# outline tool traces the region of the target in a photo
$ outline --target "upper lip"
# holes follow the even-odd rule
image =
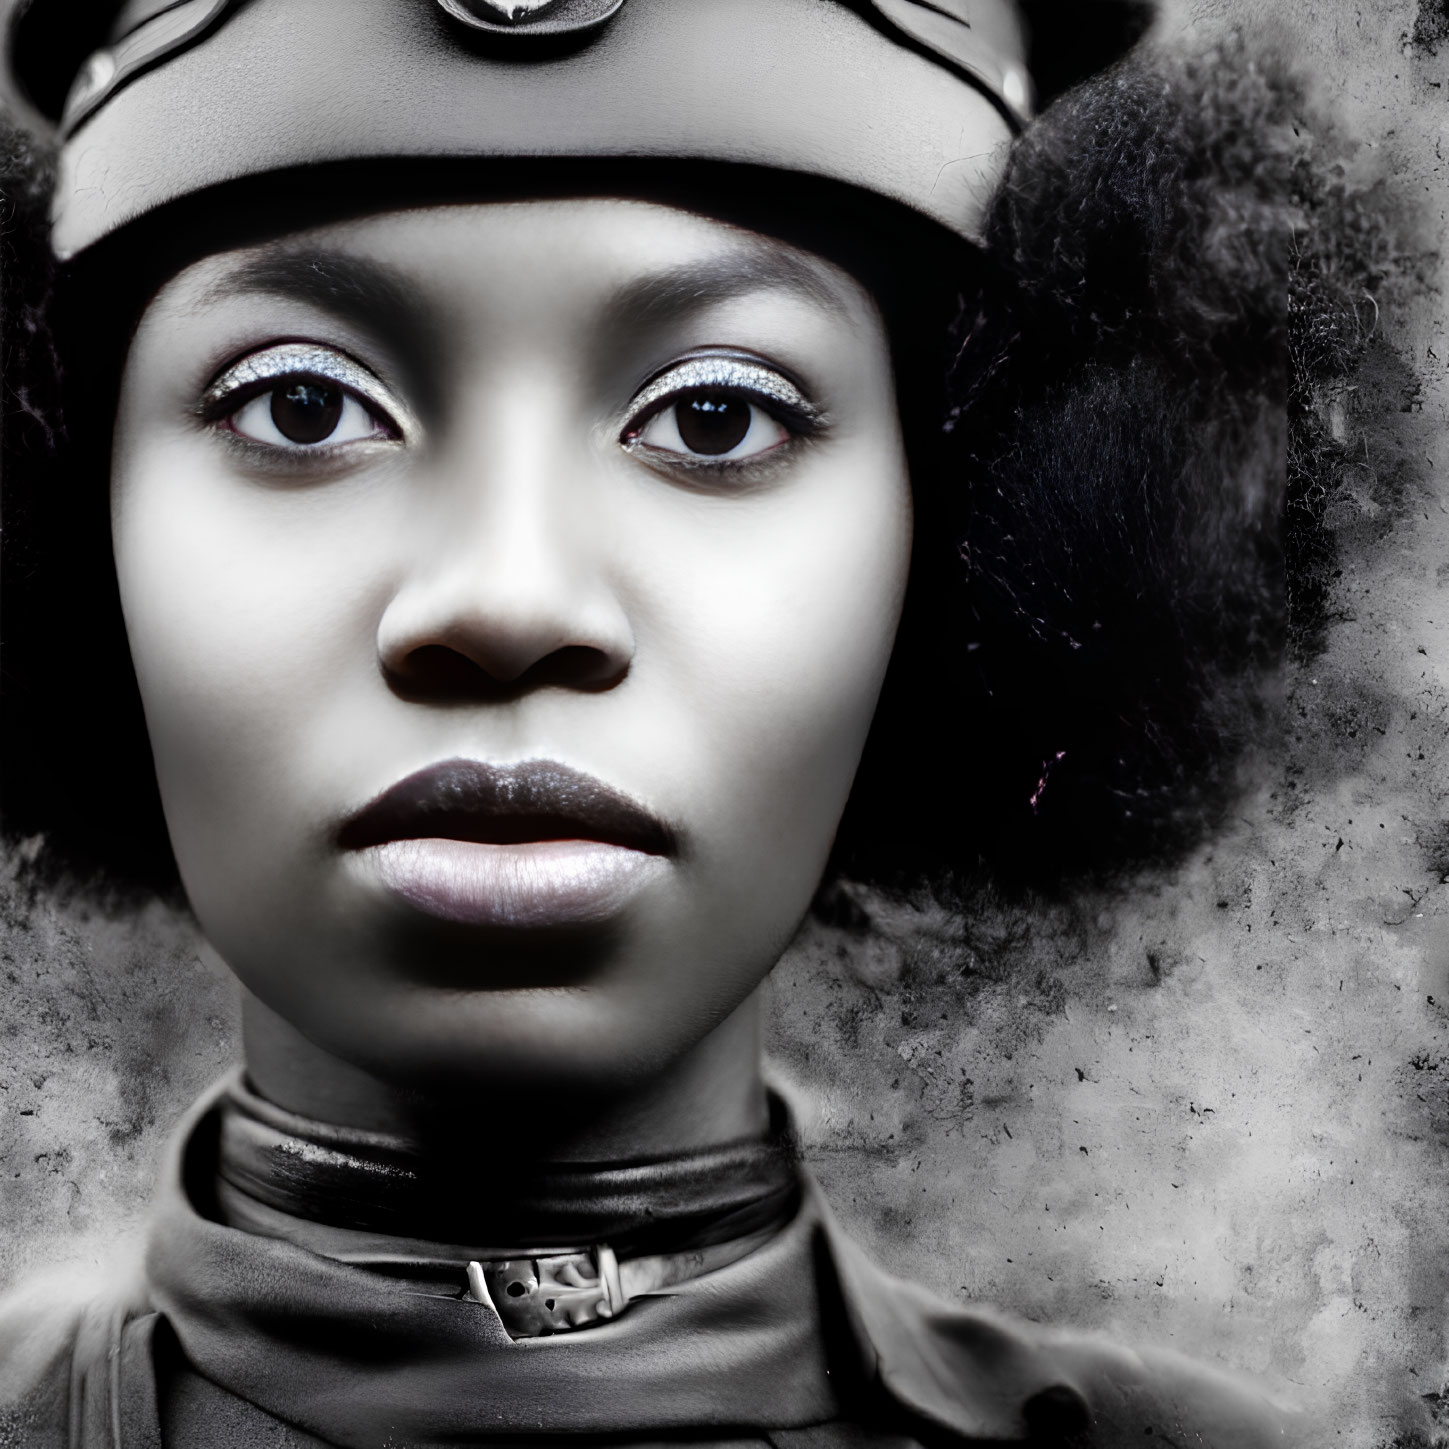
[[[594,777],[557,761],[531,761],[501,766],[457,758],[430,766],[402,779],[345,820],[338,841],[345,849],[361,849],[395,840],[433,838],[502,844],[564,839],[589,839],[661,855],[673,854],[677,845],[671,828],[639,802]]]

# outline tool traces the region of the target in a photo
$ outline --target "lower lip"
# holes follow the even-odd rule
[[[373,863],[387,888],[422,912],[443,920],[470,925],[522,929],[600,925],[616,917],[649,882],[668,869],[664,858],[625,847],[588,840],[555,840],[505,844],[478,843],[441,838],[394,840],[364,850],[360,857]]]

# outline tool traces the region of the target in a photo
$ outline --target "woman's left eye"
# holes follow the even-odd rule
[[[755,457],[788,441],[791,435],[784,425],[758,404],[741,395],[727,392],[700,392],[687,395],[660,409],[636,434],[637,441],[652,448],[718,462],[735,461]]]
[[[395,420],[401,409],[376,376],[344,354],[330,348],[304,343],[283,343],[259,351],[230,366],[206,391],[202,400],[202,417],[251,442],[292,454],[328,450],[344,445],[375,440],[397,440],[403,435]]]
[[[710,354],[683,360],[657,376],[640,391],[631,404],[632,419],[620,440],[626,448],[650,453],[687,466],[743,465],[785,447],[797,438],[820,432],[824,416],[784,374],[760,361],[731,354]]]

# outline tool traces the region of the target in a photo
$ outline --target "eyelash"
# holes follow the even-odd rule
[[[280,343],[252,353],[227,367],[204,390],[198,410],[203,423],[233,425],[224,429],[241,445],[276,460],[296,461],[334,455],[360,441],[401,441],[405,432],[395,419],[403,412],[374,374],[336,349],[308,343]],[[283,444],[251,437],[235,427],[236,421],[255,400],[273,397],[273,425],[280,434],[280,427],[275,421],[275,399],[287,387],[316,385],[341,394],[338,417],[330,431],[336,432],[350,403],[365,412],[375,431],[368,437],[329,443],[325,438],[311,443],[293,439]]]
[[[631,403],[633,414],[620,436],[620,444],[631,452],[646,453],[655,463],[692,472],[735,473],[772,464],[799,443],[817,437],[827,428],[826,414],[807,399],[802,389],[776,368],[744,354],[717,352],[676,360],[643,385]],[[786,436],[780,443],[741,458],[688,454],[651,445],[643,436],[654,422],[685,403],[710,399],[736,400],[764,413],[784,430]],[[754,426],[752,410],[745,437]]]
[[[694,472],[735,473],[760,467],[826,430],[827,418],[781,370],[747,355],[717,351],[676,360],[645,382],[631,399],[631,414],[618,439],[627,452],[645,454],[655,465]],[[225,429],[240,445],[276,461],[299,462],[337,454],[361,441],[405,441],[405,431],[394,419],[403,412],[374,374],[334,348],[300,342],[277,344],[252,353],[227,367],[205,389],[197,412],[205,424],[231,424]],[[277,443],[239,432],[235,421],[258,399],[273,396],[271,427],[281,434],[275,419],[276,397],[284,387],[311,384],[325,386],[364,411],[377,431],[368,437]],[[717,403],[739,402],[750,409],[740,441],[723,456],[664,447],[648,441],[646,434],[657,421],[691,401],[702,403],[704,415],[721,413]],[[786,434],[779,442],[741,457],[730,457],[754,431],[756,409]],[[676,434],[684,441],[676,413]],[[330,430],[335,433],[344,411]]]

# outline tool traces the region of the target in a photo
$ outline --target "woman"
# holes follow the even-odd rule
[[[795,1161],[787,1114],[760,1079],[757,992],[832,865],[911,838],[910,812],[881,825],[903,773],[891,732],[920,705],[919,639],[897,628],[946,579],[953,500],[940,486],[941,340],[979,261],[984,211],[1028,102],[1027,43],[1014,7],[801,0],[571,0],[505,6],[489,0],[209,0],[100,6],[93,28],[39,0],[12,30],[12,68],[31,104],[60,110],[62,145],[52,218],[71,468],[108,467],[115,584],[176,867],[201,927],[245,987],[246,1069],[197,1106],[162,1180],[145,1272],[132,1288],[72,1305],[16,1303],[0,1332],[10,1437],[34,1445],[443,1445],[590,1433],[616,1442],[1282,1444],[1293,1422],[1258,1392],[1166,1354],[1138,1355],[939,1304],[879,1273],[842,1238]],[[51,713],[91,815],[111,817],[135,778],[85,711]],[[95,572],[39,596],[104,638]],[[34,506],[65,509],[76,567],[95,525],[55,493]],[[53,660],[90,695],[101,675]]]

